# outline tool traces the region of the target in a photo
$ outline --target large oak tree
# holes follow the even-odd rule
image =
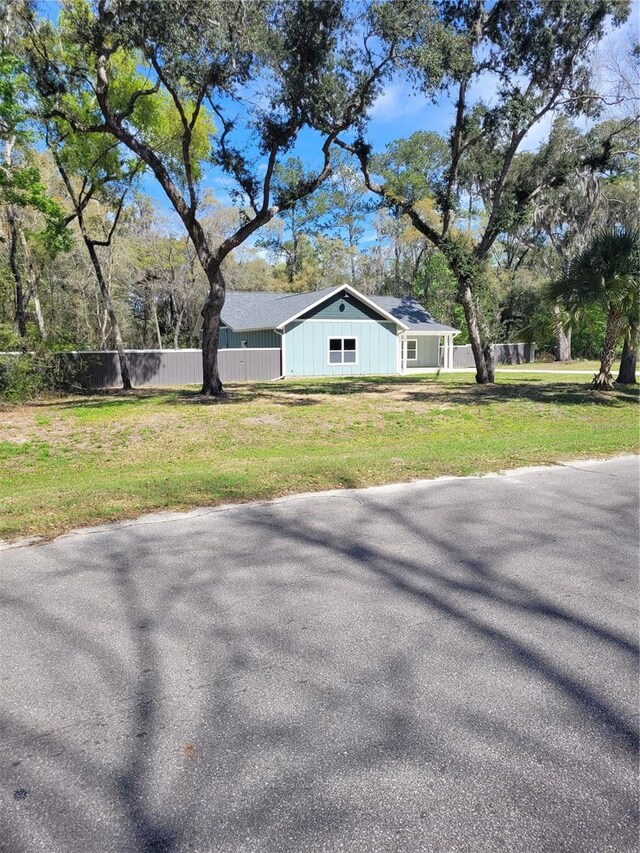
[[[592,50],[610,20],[619,24],[628,14],[630,5],[622,0],[458,0],[410,0],[400,3],[391,1],[372,5],[372,18],[382,41],[395,46],[397,68],[411,80],[416,95],[432,100],[444,91],[450,95],[454,108],[454,121],[448,136],[446,164],[433,177],[431,159],[412,144],[407,160],[394,162],[394,169],[376,173],[372,149],[363,136],[353,139],[339,138],[337,143],[357,156],[368,188],[411,218],[413,225],[444,255],[457,281],[458,299],[464,310],[479,384],[494,381],[490,330],[476,297],[492,247],[500,234],[515,227],[526,214],[529,205],[551,178],[543,153],[527,162],[527,168],[519,168],[518,155],[527,134],[550,114],[595,114],[600,100],[590,86]],[[456,227],[458,215],[471,193],[480,199],[484,214],[466,234]],[[436,202],[441,219],[436,226],[421,215],[419,205],[426,190]],[[474,98],[474,85],[493,86],[495,98]],[[423,170],[423,187],[414,177]],[[431,146],[431,136],[424,134],[425,143]]]
[[[330,175],[332,144],[339,134],[359,123],[376,93],[378,83],[393,57],[395,38],[374,45],[367,39],[366,22],[348,18],[340,0],[259,0],[217,3],[201,0],[100,0],[95,4],[74,0],[68,3],[57,27],[42,20],[35,29],[30,54],[40,93],[47,100],[46,115],[68,125],[74,133],[109,133],[134,153],[155,176],[190,237],[210,286],[203,312],[203,394],[216,396],[223,392],[217,365],[218,331],[226,292],[221,266],[227,255],[254,235],[277,214],[319,187]],[[208,242],[201,215],[202,181],[208,164],[230,176],[242,213],[237,229],[215,248]],[[297,183],[274,192],[274,172],[280,160],[291,152],[302,130],[312,129],[319,149],[316,172]],[[179,154],[163,150],[145,129],[145,113],[159,92],[167,94],[173,105],[180,134]],[[114,72],[125,56],[133,56],[145,83],[125,96],[113,84]],[[195,130],[204,113],[215,123],[216,132],[210,134],[207,164],[194,152]],[[355,37],[365,41],[362,56],[352,50]],[[95,112],[94,120],[86,122],[87,106]]]

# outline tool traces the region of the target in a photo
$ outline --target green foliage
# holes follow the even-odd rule
[[[37,368],[33,356],[26,354],[8,356],[0,355],[0,400],[8,402],[21,402],[33,399],[45,390],[46,384],[41,373]]]
[[[17,144],[29,144],[33,139],[33,134],[27,123],[28,115],[26,104],[28,93],[28,78],[24,70],[23,64],[19,57],[5,46],[0,48],[0,138],[6,139],[11,135]]]
[[[550,301],[561,300],[573,315],[586,306],[599,305],[607,314],[612,308],[628,318],[637,316],[640,297],[640,236],[637,230],[615,227],[602,229],[595,234],[586,248],[572,259],[565,274],[547,286],[546,295]]]
[[[9,402],[22,402],[32,400],[42,395],[83,390],[86,386],[86,377],[88,366],[85,360],[81,366],[68,357],[63,357],[51,349],[39,346],[34,351],[17,355],[0,355],[0,399]]]
[[[19,351],[23,348],[24,343],[13,326],[7,323],[0,323],[0,352],[14,352]]]
[[[438,321],[452,326],[461,330],[461,335],[456,337],[456,344],[463,344],[468,342],[463,310],[457,301],[457,282],[444,256],[439,252],[435,251],[430,253],[422,260],[413,279],[412,288],[413,294]]]
[[[606,328],[606,318],[599,306],[591,306],[583,309],[580,314],[579,321],[572,324],[572,354],[574,358],[598,359],[602,351]]]
[[[442,198],[447,168],[450,166],[451,154],[445,140],[437,133],[430,131],[419,131],[406,138],[388,144],[385,153],[372,158],[371,166],[374,172],[383,176],[389,199],[413,204],[427,198]]]
[[[504,342],[535,342],[538,352],[552,352],[555,346],[554,329],[549,307],[539,288],[532,286],[528,283],[514,282],[507,291],[500,303],[500,319],[501,329],[500,340]]]
[[[45,225],[39,236],[53,254],[69,248],[72,239],[65,231],[64,214],[59,205],[50,197],[41,179],[39,171],[32,163],[28,162],[29,148],[34,143],[34,132],[29,123],[28,101],[30,97],[29,82],[21,61],[16,55],[0,50],[0,139],[5,145],[4,160],[0,165],[0,203],[37,210],[43,216]]]
[[[441,242],[440,250],[459,281],[472,285],[481,280],[485,266],[484,262],[478,259],[474,250],[475,246],[469,236],[461,233],[452,233]]]

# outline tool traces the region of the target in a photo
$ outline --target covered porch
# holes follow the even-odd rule
[[[458,332],[454,331],[445,333],[432,331],[416,331],[410,330],[400,334],[399,373],[404,374],[419,373],[427,371],[440,369],[447,370],[453,368],[453,339]]]

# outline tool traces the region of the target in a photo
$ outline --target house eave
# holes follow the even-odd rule
[[[459,334],[461,330],[450,328],[430,330],[415,329],[408,327],[407,331],[401,334],[413,335],[436,336],[451,335],[455,336]]]

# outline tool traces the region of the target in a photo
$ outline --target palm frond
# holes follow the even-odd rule
[[[557,280],[548,283],[544,289],[545,297],[551,302],[561,301],[571,314],[588,305],[601,304],[606,311],[614,304],[626,315],[632,315],[640,301],[640,234],[637,229],[630,229],[616,226],[602,229],[594,234],[588,246],[571,260],[565,274]]]

